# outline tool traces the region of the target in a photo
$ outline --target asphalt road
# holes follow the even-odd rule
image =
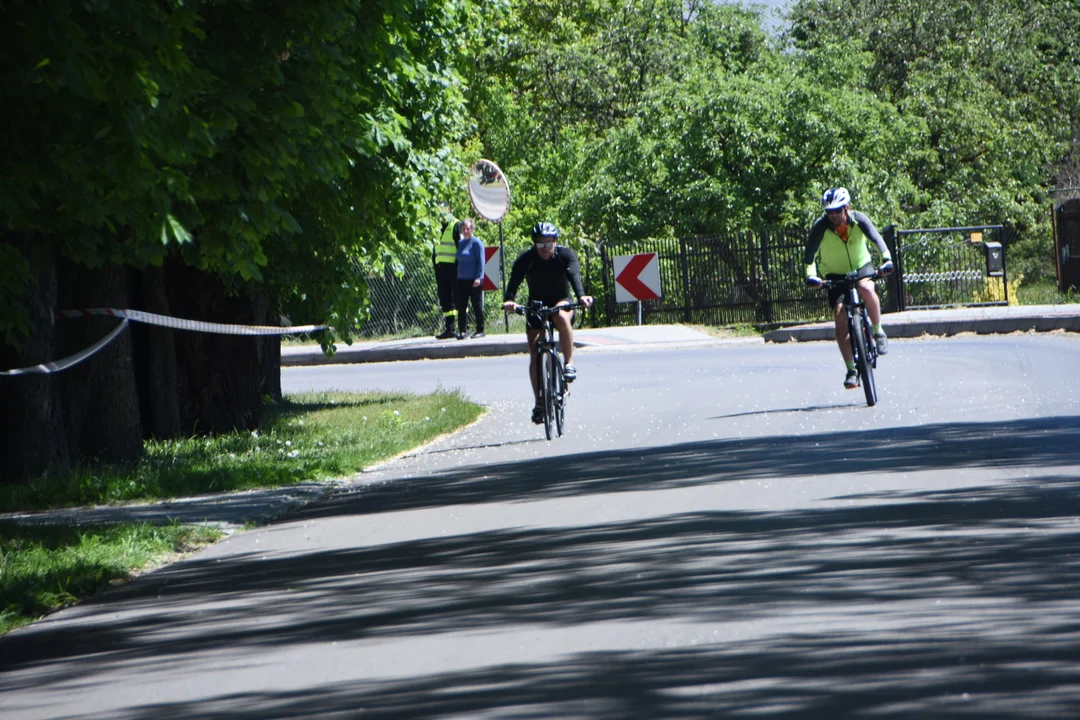
[[[0,716],[7,718],[621,718],[774,717],[995,718],[1080,717],[1080,605],[1075,600],[1080,571],[1080,335],[1047,334],[896,341],[878,369],[880,405],[867,409],[860,391],[844,391],[838,353],[830,343],[688,349],[578,352],[579,375],[566,412],[572,433],[549,444],[529,421],[524,357],[287,369],[284,389],[462,389],[490,409],[473,427],[357,477],[357,487],[264,528],[238,534],[192,558],[0,639]]]

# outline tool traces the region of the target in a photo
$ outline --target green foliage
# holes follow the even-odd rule
[[[852,189],[856,205],[882,226],[923,227],[993,223],[1015,228],[1023,242],[1015,248],[1029,279],[1050,271],[1049,226],[1042,204],[1047,186],[1074,144],[1080,121],[1080,53],[1062,29],[1078,25],[1080,8],[1054,1],[981,3],[970,0],[806,0],[795,4],[789,33],[778,40],[765,35],[753,11],[709,2],[547,0],[515,8],[492,23],[484,51],[479,54],[473,96],[484,152],[508,170],[515,189],[514,211],[507,224],[520,233],[541,216],[572,229],[578,238],[623,240],[776,225],[807,225],[820,211],[817,201],[823,188],[841,183]]]
[[[1015,228],[1028,246],[1017,252],[1039,260],[1025,264],[1024,270],[1033,280],[1052,271],[1048,215],[1043,208],[1045,190],[1075,143],[1080,122],[1080,52],[1064,30],[1080,23],[1080,9],[1075,4],[1044,0],[983,3],[972,0],[809,0],[796,4],[792,36],[796,47],[806,54],[819,54],[838,38],[850,38],[849,47],[872,56],[864,87],[925,128],[917,144],[910,147],[897,170],[910,181],[911,190],[893,221],[911,227],[1000,223]]]
[[[112,259],[137,266],[160,263],[167,253],[181,250],[187,263],[241,282],[264,282],[296,321],[332,322],[347,337],[356,325],[366,297],[350,270],[362,256],[384,257],[429,235],[433,191],[445,186],[453,171],[444,147],[462,133],[466,117],[458,70],[466,58],[461,29],[475,23],[473,5],[465,0],[331,0],[308,3],[139,2],[135,0],[42,3],[19,0],[6,4],[0,60],[5,69],[0,106],[17,108],[0,143],[0,231],[35,232],[64,257],[93,266]],[[21,327],[8,321],[0,330],[11,341]]]
[[[984,287],[980,290],[974,291],[972,299],[974,303],[1006,302],[1006,285],[1001,277],[987,277],[983,279]],[[1023,280],[1023,274],[1017,274],[1009,279],[1007,290],[1008,297],[1007,302],[1009,306],[1015,306],[1020,304],[1019,288]]]

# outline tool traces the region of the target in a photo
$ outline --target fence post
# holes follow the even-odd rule
[[[603,281],[605,302],[604,307],[606,316],[604,325],[611,326],[615,317],[614,308],[614,298],[613,293],[609,287],[607,271],[609,264],[605,245],[601,244],[599,246],[601,269],[601,276]]]
[[[765,323],[773,323],[773,314],[769,278],[769,257],[768,253],[769,239],[769,234],[767,230],[761,230],[759,234],[759,242],[761,266],[761,271],[758,278],[755,278],[755,284],[759,292],[759,306]]]
[[[883,238],[888,249],[893,258],[894,264],[894,271],[887,281],[889,292],[888,301],[883,309],[887,313],[899,312],[904,310],[905,304],[903,296],[902,265],[899,249],[897,245],[896,226],[891,224],[884,229]]]
[[[680,251],[683,281],[684,315],[684,322],[688,323],[691,322],[692,305],[688,261],[688,250],[685,237],[680,237]]]

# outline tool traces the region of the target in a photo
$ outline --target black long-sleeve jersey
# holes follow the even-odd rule
[[[514,301],[521,282],[527,280],[530,301],[539,300],[549,307],[569,298],[571,285],[577,298],[581,297],[585,294],[580,273],[580,264],[574,251],[568,247],[556,245],[553,257],[548,260],[542,259],[534,247],[522,252],[514,261],[504,294],[504,301]]]

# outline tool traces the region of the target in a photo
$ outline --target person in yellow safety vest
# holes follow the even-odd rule
[[[880,233],[866,215],[851,208],[849,191],[843,187],[833,187],[824,193],[821,200],[824,211],[811,228],[804,254],[807,284],[812,288],[822,285],[821,275],[830,280],[840,278],[849,272],[858,271],[860,279],[858,291],[866,306],[879,356],[888,353],[887,337],[881,323],[880,302],[874,285],[869,276],[875,274],[870,248],[871,241],[882,257],[883,262],[878,270],[883,275],[891,274],[894,268],[890,253]],[[834,288],[829,291],[828,301],[834,312],[835,338],[846,367],[844,387],[850,389],[858,387],[859,381],[849,341],[841,291]]]
[[[433,261],[439,302],[444,321],[444,330],[435,336],[436,339],[450,339],[456,337],[456,311],[455,293],[457,282],[457,245],[460,238],[460,222],[446,210],[447,218],[441,230],[440,237],[433,249]]]

